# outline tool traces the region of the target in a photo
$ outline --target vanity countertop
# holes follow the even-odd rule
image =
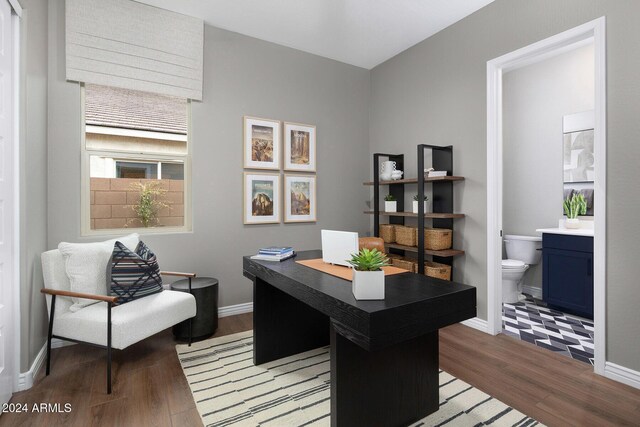
[[[569,235],[594,237],[594,230],[589,228],[570,229],[564,228],[543,228],[541,229],[537,229],[536,232],[543,233]]]

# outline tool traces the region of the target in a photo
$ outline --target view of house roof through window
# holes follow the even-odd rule
[[[180,98],[119,88],[86,84],[86,95],[85,114],[86,125],[125,129],[159,132],[182,135],[187,135],[187,99]]]

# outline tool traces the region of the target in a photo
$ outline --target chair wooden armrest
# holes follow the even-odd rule
[[[40,293],[57,296],[62,296],[80,298],[89,299],[111,303],[115,304],[118,300],[118,297],[112,296],[100,295],[80,293],[70,291],[58,290],[43,288]]]
[[[174,276],[191,278],[195,278],[197,274],[193,273],[177,272],[165,271],[161,271],[160,274],[163,275]]]

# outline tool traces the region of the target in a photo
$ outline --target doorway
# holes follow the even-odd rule
[[[578,45],[592,42],[594,46],[595,79],[594,126],[594,156],[598,159],[594,171],[594,191],[599,195],[594,200],[593,276],[594,292],[594,369],[596,373],[604,374],[605,358],[605,327],[606,239],[606,137],[605,18],[603,17],[489,61],[487,67],[487,224],[488,332],[494,335],[502,332],[502,305],[503,187],[503,77],[504,73],[522,68],[574,49]]]

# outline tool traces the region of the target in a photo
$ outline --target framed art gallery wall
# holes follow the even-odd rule
[[[282,207],[284,223],[313,223],[317,221],[316,139],[316,125],[287,122],[282,123],[277,120],[243,116],[243,164],[244,168],[243,191],[243,224],[248,225],[280,223],[280,211]],[[302,174],[284,174],[282,196],[280,184],[281,154],[282,152],[284,170],[304,173]],[[258,170],[271,170],[275,172],[259,173]],[[281,126],[285,135],[281,137]]]

